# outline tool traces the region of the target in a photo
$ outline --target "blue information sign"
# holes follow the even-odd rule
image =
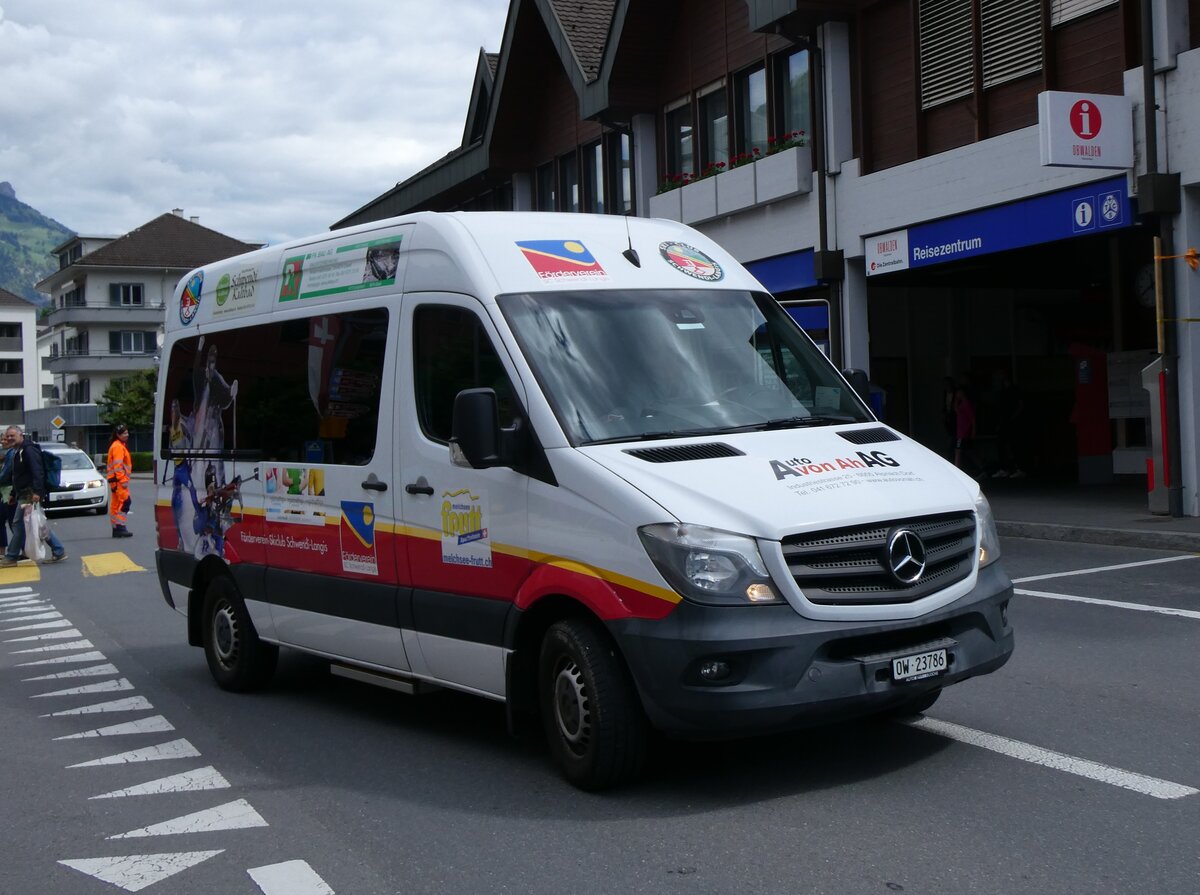
[[[916,268],[958,260],[1131,226],[1133,222],[1125,176],[1118,177],[993,208],[978,211],[939,221],[913,226],[908,229],[909,267]]]
[[[745,266],[756,279],[773,295],[816,286],[818,282],[815,277],[814,254],[812,248],[772,258],[746,263]]]

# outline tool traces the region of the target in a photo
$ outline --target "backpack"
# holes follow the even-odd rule
[[[42,456],[45,482],[47,489],[61,487],[62,457],[56,452],[46,451],[39,449]]]

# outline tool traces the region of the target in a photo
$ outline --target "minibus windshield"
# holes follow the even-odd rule
[[[540,385],[571,442],[579,445],[869,421],[870,413],[829,362],[780,305],[765,293],[707,290],[628,290],[521,293],[500,296],[497,301]]]

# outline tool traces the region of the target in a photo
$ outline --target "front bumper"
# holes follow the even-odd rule
[[[926,692],[999,669],[1009,658],[1015,641],[1006,610],[1014,588],[998,562],[980,571],[975,588],[955,602],[914,620],[875,622],[818,621],[801,617],[790,606],[706,607],[684,602],[664,620],[616,620],[608,626],[622,649],[652,724],[675,735],[709,738],[745,735],[807,726],[875,713],[908,701]],[[938,676],[904,683],[890,680],[891,658],[941,646],[947,648],[948,671]],[[700,678],[699,667],[709,661],[725,661],[731,672],[724,680],[710,683]]]
[[[48,513],[59,511],[86,509],[106,508],[108,504],[108,487],[51,491],[43,509]]]

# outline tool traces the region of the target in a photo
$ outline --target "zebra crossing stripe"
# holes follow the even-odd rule
[[[245,829],[269,826],[266,820],[243,798],[213,808],[193,813],[124,833],[106,837],[110,839],[138,838],[154,836]]]
[[[106,661],[104,654],[98,651],[92,651],[69,656],[63,656],[27,662],[19,663],[17,667],[37,666],[55,664],[62,664],[78,662],[83,662]]]
[[[67,620],[60,617],[59,621],[47,622],[11,628],[0,629],[0,633],[9,633],[32,630],[44,630],[68,627],[72,627],[73,623]]]
[[[29,615],[19,618],[7,619],[6,622],[23,621],[21,622],[35,621],[39,621],[51,619],[59,619],[63,618],[62,614],[57,611],[52,611],[33,615]],[[5,629],[8,630],[23,630],[21,629]]]
[[[43,698],[55,696],[80,695],[92,693],[126,691],[134,689],[133,685],[125,678],[97,683],[40,694],[35,694],[29,698]]]
[[[137,696],[123,699],[63,710],[46,714],[39,717],[58,717],[98,713],[152,710],[152,705],[144,696]]]
[[[19,655],[43,652],[53,652],[95,648],[94,645],[90,640],[80,640],[69,643],[56,644],[20,650],[11,651],[15,655]]]
[[[4,643],[17,643],[82,637],[83,636],[77,628],[69,630],[30,635],[24,637],[7,639]]]
[[[103,664],[81,669],[76,669],[23,679],[23,682],[96,676],[102,676],[119,673],[117,669],[113,664]]]
[[[68,769],[123,764],[150,761],[197,757],[201,754],[187,739],[179,739],[170,742],[125,752],[68,766]]]
[[[223,849],[218,850],[121,856],[85,859],[61,860],[58,863],[129,892],[137,892],[222,853]]]
[[[156,732],[167,732],[175,729],[172,724],[161,715],[157,715],[133,721],[54,738],[55,741],[62,740]]]
[[[334,891],[304,860],[293,860],[286,862],[249,869],[247,872],[265,895],[335,895]]]
[[[202,768],[161,778],[133,786],[90,797],[89,800],[182,792],[210,790],[230,788],[229,782],[212,766]]]

